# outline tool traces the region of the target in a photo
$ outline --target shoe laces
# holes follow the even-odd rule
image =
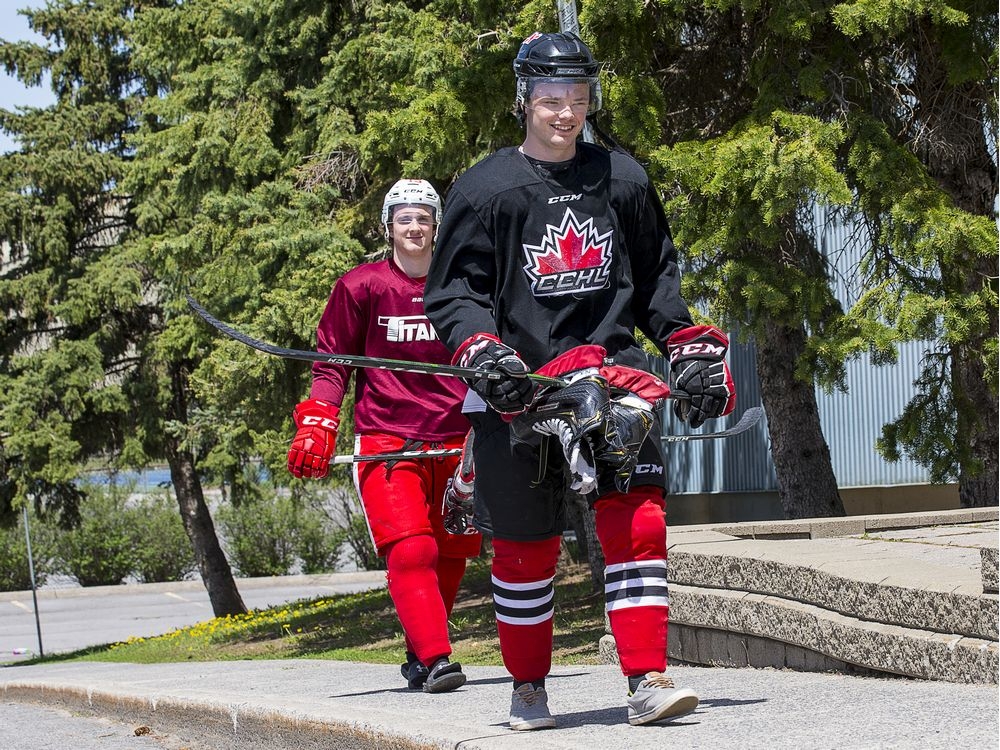
[[[663,673],[655,672],[649,672],[646,676],[642,683],[648,686],[654,688],[673,689],[676,687],[675,686],[672,679]]]
[[[529,682],[520,687],[515,691],[520,697],[523,702],[528,706],[532,706],[540,699],[543,694],[541,689],[536,689]]]

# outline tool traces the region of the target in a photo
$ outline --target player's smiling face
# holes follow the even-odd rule
[[[421,205],[412,204],[395,207],[393,214],[391,228],[394,252],[409,256],[422,256],[431,250],[434,232],[434,218],[433,211],[428,207]]]
[[[522,151],[529,156],[546,161],[563,161],[571,158],[575,153],[575,142],[585,123],[589,102],[589,86],[585,83],[567,83],[545,82],[536,85],[526,106],[526,133]]]

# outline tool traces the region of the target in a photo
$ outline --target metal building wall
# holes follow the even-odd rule
[[[830,447],[834,470],[840,487],[877,486],[927,483],[927,470],[907,458],[893,464],[882,459],[875,447],[883,426],[897,419],[915,392],[914,382],[919,375],[921,361],[931,345],[926,342],[912,342],[899,346],[896,364],[877,366],[867,354],[847,364],[847,391],[829,394],[817,390],[817,400],[825,436]],[[863,235],[856,227],[837,222],[818,206],[815,210],[815,222],[823,251],[834,271],[833,280],[836,295],[846,309],[856,301],[861,291],[859,285]]]
[[[668,494],[769,491],[778,489],[770,454],[766,418],[744,434],[724,439],[664,443]],[[753,344],[743,345],[731,342],[729,361],[735,382],[739,383],[736,409],[733,414],[721,420],[712,420],[696,431],[677,419],[669,404],[663,413],[663,434],[668,435],[697,434],[722,430],[735,424],[748,407],[761,405],[760,390],[755,368]],[[650,357],[651,370],[666,380],[667,368],[665,359]]]
[[[867,355],[847,364],[847,391],[828,394],[817,388],[817,400],[824,434],[830,449],[834,473],[841,488],[927,483],[927,471],[907,458],[891,464],[880,457],[875,447],[883,425],[897,419],[915,391],[913,383],[919,372],[920,361],[929,345],[922,343],[902,345],[895,365],[875,366]],[[765,420],[743,435],[725,439],[665,444],[669,490],[671,494],[775,491],[777,487]],[[739,392],[735,414],[694,431],[676,419],[669,406],[664,415],[664,434],[685,434],[720,430],[732,425],[748,407],[761,404],[753,341],[741,345],[732,332],[729,360]],[[823,249],[833,265],[836,294],[846,309],[854,300],[858,290],[854,287],[860,255],[859,243],[851,241],[856,230],[827,221],[826,215],[817,208],[816,222]],[[650,357],[650,367],[662,377],[666,377],[666,361]]]

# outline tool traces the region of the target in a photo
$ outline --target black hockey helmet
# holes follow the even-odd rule
[[[549,33],[535,32],[522,42],[513,64],[516,80],[515,114],[521,119],[525,105],[535,84],[542,82],[587,83],[590,88],[590,104],[587,115],[600,111],[601,106],[601,91],[599,79],[601,64],[595,60],[589,48],[575,33]]]

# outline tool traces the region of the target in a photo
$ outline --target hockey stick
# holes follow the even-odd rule
[[[556,0],[556,8],[560,32],[565,33],[572,33],[578,37],[580,36],[579,22],[575,0]],[[585,120],[582,132],[582,137],[585,142],[594,143],[594,139],[593,128],[589,120]]]
[[[460,455],[462,451],[459,447],[452,449],[441,449],[406,451],[402,452],[364,455],[339,455],[334,457],[331,463],[338,464],[350,464],[369,461],[384,460],[382,461],[441,457]],[[746,410],[735,426],[724,430],[710,433],[690,435],[676,435],[661,437],[661,442],[682,442],[686,441],[725,438],[740,434],[748,430],[759,422],[764,413],[763,407],[756,406]]]
[[[764,415],[764,407],[757,406],[747,409],[736,424],[729,428],[715,432],[700,434],[679,435],[661,436],[661,442],[681,442],[710,439],[727,438],[745,432],[758,423]]]
[[[212,326],[229,337],[262,352],[284,358],[344,365],[348,366],[449,376],[498,380],[509,376],[495,371],[482,371],[470,368],[439,364],[369,357],[357,355],[337,355],[281,347],[258,340],[217,319],[205,310],[202,306],[189,296],[187,300],[191,309]],[[746,411],[736,425],[720,432],[701,434],[668,436],[662,438],[662,442],[679,442],[729,437],[744,432],[758,422],[763,415],[763,407],[752,407]],[[528,373],[527,377],[543,385],[565,386],[568,382],[561,378]],[[682,398],[686,395],[679,392],[673,394],[673,398]],[[391,459],[382,457],[366,458],[361,460]],[[351,461],[343,460],[335,463],[348,463]]]
[[[466,378],[493,380],[502,380],[511,377],[504,372],[479,370],[472,368],[449,365],[353,355],[330,354],[280,347],[254,338],[219,320],[206,311],[198,302],[188,295],[187,299],[189,307],[209,324],[232,339],[265,353],[283,358],[326,363],[355,367],[419,373]],[[560,378],[528,373],[526,377],[543,385],[566,386],[566,381]]]
[[[336,455],[330,463],[337,464],[350,464],[371,461],[383,461],[430,458],[449,456],[456,456],[461,454],[461,448],[448,449],[419,450],[390,453],[363,455]]]

